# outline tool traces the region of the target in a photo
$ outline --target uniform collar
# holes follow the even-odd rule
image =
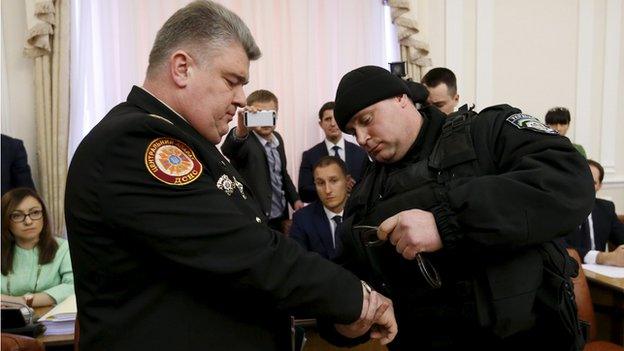
[[[406,163],[412,163],[428,157],[431,153],[435,145],[440,134],[445,121],[446,116],[436,108],[426,107],[419,110],[423,120],[422,126],[416,139],[404,157],[395,163],[390,165],[391,168],[401,168]]]
[[[206,139],[191,126],[185,118],[166,104],[144,88],[134,85],[127,98],[127,102],[137,106],[142,109],[147,113],[161,117],[172,123],[173,125],[186,132],[197,137],[206,142]]]

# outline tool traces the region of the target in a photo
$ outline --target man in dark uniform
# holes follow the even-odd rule
[[[561,246],[553,243],[553,239],[565,235],[583,220],[592,207],[592,185],[588,167],[569,141],[535,119],[508,105],[493,106],[477,114],[464,110],[448,117],[432,106],[418,111],[409,97],[410,92],[403,81],[379,67],[365,66],[345,74],[337,88],[335,115],[341,129],[356,136],[358,142],[375,160],[348,201],[343,224],[344,253],[340,260],[361,277],[373,282],[373,286],[392,298],[400,331],[394,342],[389,345],[391,350],[538,350],[572,350],[582,345],[569,278],[575,268]]]
[[[351,273],[315,255],[306,253],[293,241],[268,228],[264,216],[243,180],[216,148],[238,108],[245,105],[243,85],[247,83],[250,61],[260,57],[260,51],[246,26],[239,17],[220,5],[206,1],[195,1],[175,13],[158,32],[150,57],[146,80],[143,87],[133,87],[127,100],[114,108],[84,139],[75,154],[68,174],[66,198],[66,217],[75,277],[81,350],[291,350],[292,343],[289,313],[302,313],[331,320],[343,335],[354,337],[364,334],[376,324],[370,335],[386,343],[397,333],[390,301],[371,290]]]

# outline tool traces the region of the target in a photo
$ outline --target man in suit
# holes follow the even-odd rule
[[[342,221],[344,206],[347,199],[347,173],[345,164],[341,159],[334,156],[323,156],[315,165],[313,169],[315,187],[320,200],[312,203],[294,214],[292,226],[290,232],[290,236],[309,251],[315,252],[332,261],[340,252],[340,239],[336,235],[336,228]]]
[[[600,264],[624,267],[624,224],[620,222],[617,216],[614,203],[607,200],[596,198],[592,212],[578,228],[566,237],[566,241],[569,246],[577,250],[585,263],[592,264]],[[600,190],[604,176],[604,169],[599,163],[593,160],[588,160],[589,165],[594,181],[594,186],[596,193]],[[607,249],[608,242],[616,246],[615,250],[609,252]]]
[[[427,99],[428,104],[435,106],[442,112],[448,115],[454,112],[459,100],[459,95],[457,92],[457,82],[455,74],[450,69],[442,67],[430,69],[422,78],[421,82],[426,86],[429,91],[429,95]]]
[[[338,157],[345,162],[348,176],[347,190],[351,191],[352,187],[360,180],[369,161],[366,153],[358,146],[345,140],[334,118],[334,109],[335,103],[332,101],[324,104],[319,111],[319,124],[326,136],[325,140],[316,145],[302,154],[302,159],[299,171],[298,188],[301,199],[306,202],[312,202],[319,199],[314,182],[313,175],[313,166],[318,162],[321,157],[330,155]]]
[[[265,217],[245,181],[219,151],[216,146],[228,132],[228,124],[239,109],[245,106],[244,85],[248,82],[250,62],[262,54],[248,28],[238,16],[217,3],[197,0],[185,6],[170,17],[156,35],[143,87],[133,87],[126,101],[114,107],[80,143],[69,167],[65,200],[65,210],[80,324],[80,349],[96,351],[139,350],[292,350],[290,314],[294,311],[329,319],[343,336],[356,337],[367,333],[375,322],[378,326],[371,332],[385,342],[391,341],[396,331],[391,304],[348,271],[315,255],[310,255],[292,240],[269,228]]]
[[[3,134],[1,136],[1,191],[2,195],[13,188],[24,187],[34,188],[34,183],[32,177],[30,168],[28,164],[27,154],[24,146],[22,140],[10,137]]]
[[[287,163],[283,140],[280,134],[275,131],[275,126],[265,126],[248,128],[240,115],[237,126],[231,130],[221,147],[224,155],[228,157],[236,169],[244,178],[250,186],[264,213],[269,219],[269,227],[284,233],[284,221],[289,218],[287,203],[291,205],[295,211],[303,207],[303,203],[299,199],[296,189],[287,170]],[[273,93],[267,90],[256,90],[247,97],[247,105],[251,107],[253,111],[268,110],[278,111],[278,99]]]

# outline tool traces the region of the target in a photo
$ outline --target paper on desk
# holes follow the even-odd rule
[[[74,294],[71,295],[59,304],[42,316],[38,321],[44,324],[46,328],[44,335],[61,335],[72,334],[74,333],[75,321],[77,312],[76,299]]]
[[[67,298],[59,304],[57,305],[45,314],[39,319],[40,322],[47,321],[55,321],[74,320],[76,316],[77,312],[76,298],[74,293]]]
[[[608,277],[617,278],[624,278],[624,267],[618,267],[605,265],[591,264],[582,264],[582,268]]]

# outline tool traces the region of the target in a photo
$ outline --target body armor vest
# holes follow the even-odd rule
[[[446,196],[447,191],[478,176],[497,173],[496,165],[489,155],[477,155],[473,146],[471,128],[477,114],[470,109],[462,108],[446,119],[441,132],[429,156],[400,168],[389,171],[385,166],[376,164],[370,168],[359,186],[361,190],[350,199],[346,214],[351,217],[342,228],[348,230],[342,235],[351,235],[353,241],[357,242],[355,256],[366,260],[371,269],[364,274],[379,291],[392,297],[412,295],[422,296],[433,294],[421,276],[416,261],[404,259],[389,242],[380,247],[371,248],[361,244],[361,239],[347,229],[354,225],[364,225],[377,226],[386,219],[404,210],[419,209],[430,211],[437,206],[448,203]],[[538,247],[530,247],[513,253],[488,251],[486,255],[473,249],[463,242],[460,250],[446,248],[437,252],[424,254],[441,273],[442,288],[455,297],[464,300],[466,317],[481,326],[489,328],[501,338],[535,326],[537,309],[556,316],[564,315],[570,334],[579,337],[578,322],[570,277],[573,273],[575,263],[570,262],[564,249],[548,242]],[[500,279],[519,277],[534,275],[532,284],[545,287],[531,293],[513,296],[508,284],[501,284]],[[485,109],[481,113],[503,113],[508,107],[501,105]],[[527,275],[526,266],[538,271]],[[525,306],[535,306],[534,310]],[[576,344],[583,344],[581,339]]]

